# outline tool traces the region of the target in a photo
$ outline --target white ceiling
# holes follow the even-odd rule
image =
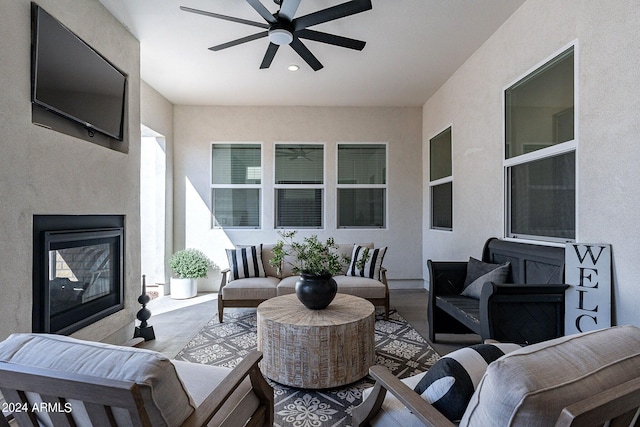
[[[316,73],[288,46],[280,47],[269,70],[258,69],[269,42],[264,38],[216,52],[210,51],[209,47],[259,32],[260,28],[180,11],[181,5],[254,21],[265,22],[255,10],[244,0],[99,0],[141,43],[141,78],[175,104],[188,105],[256,105],[353,106],[421,106],[473,52],[477,50],[525,0],[372,0],[373,10],[311,27],[317,30],[366,41],[364,51],[356,51],[312,41],[303,41],[325,67]],[[342,3],[346,0],[302,0],[296,16],[300,16]],[[279,8],[272,0],[261,1],[273,13]],[[300,71],[291,72],[286,69],[289,64],[300,64]]]

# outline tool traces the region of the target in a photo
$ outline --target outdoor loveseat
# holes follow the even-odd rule
[[[565,252],[563,247],[543,246],[490,238],[485,244],[481,260],[470,259],[462,262],[448,262],[428,260],[429,280],[428,320],[429,326],[429,340],[436,343],[437,333],[459,334],[464,333],[477,333],[483,340],[488,339],[525,344],[532,344],[564,335],[564,295],[568,285],[564,284],[564,268]],[[475,292],[468,292],[475,283]],[[482,274],[492,269],[492,273]]]
[[[280,272],[269,264],[269,260],[273,257],[272,249],[275,245],[269,244],[250,246],[226,251],[237,259],[235,263],[231,259],[229,268],[222,271],[222,276],[218,298],[218,313],[219,321],[223,323],[223,312],[225,307],[256,307],[262,302],[274,297],[288,294],[295,293],[295,284],[299,277],[293,273],[290,266],[285,262]],[[389,311],[389,290],[386,275],[386,269],[381,266],[385,248],[381,248],[383,251],[379,258],[376,270],[371,273],[372,277],[365,277],[349,274],[348,270],[349,266],[345,266],[342,273],[333,277],[337,283],[339,293],[354,295],[368,300],[375,306],[383,306],[387,319]],[[355,246],[367,247],[372,250],[375,246],[371,243],[362,245],[346,244],[338,244],[338,252],[351,258]],[[241,278],[237,276],[246,276]]]

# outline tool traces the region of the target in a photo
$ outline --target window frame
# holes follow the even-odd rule
[[[211,141],[209,151],[209,161],[210,165],[209,174],[210,192],[209,190],[210,204],[209,202],[211,217],[211,229],[227,229],[250,230],[258,230],[262,229],[263,219],[262,220],[263,208],[264,186],[265,181],[264,178],[264,146],[263,142],[251,141]],[[260,184],[213,184],[213,150],[215,145],[228,145],[232,146],[249,145],[258,145],[260,148]],[[215,213],[216,208],[214,194],[215,189],[258,189],[258,226],[228,226],[217,224]]]
[[[428,149],[429,155],[429,189],[430,211],[430,230],[438,231],[451,232],[453,231],[453,221],[454,215],[453,196],[454,192],[453,183],[454,168],[453,161],[453,124],[449,124],[446,128],[437,133],[429,139],[429,145]],[[448,131],[450,135],[450,147],[451,175],[431,180],[430,174],[431,170],[431,145],[433,140],[441,136]],[[451,184],[451,227],[439,227],[434,225],[434,201],[433,192],[434,188],[449,183]]]
[[[275,230],[281,230],[290,228],[323,230],[325,227],[326,192],[327,172],[327,155],[326,144],[322,142],[278,142],[273,144],[273,206],[274,212],[273,225]],[[276,162],[278,146],[285,146],[283,145],[302,146],[306,145],[311,146],[322,146],[322,184],[279,184],[276,177],[277,169]],[[322,193],[321,202],[321,222],[320,226],[282,226],[278,225],[278,189],[320,189]]]
[[[579,242],[578,229],[579,186],[578,175],[578,132],[579,126],[578,122],[579,114],[579,48],[577,40],[573,40],[529,69],[503,88],[502,95],[502,148],[503,170],[504,208],[504,238],[508,240],[555,246],[563,246],[567,243]],[[507,158],[507,109],[506,94],[509,89],[528,79],[535,73],[545,68],[553,61],[573,49],[573,119],[573,139],[533,151]],[[511,205],[512,201],[511,190],[512,183],[510,171],[512,167],[550,158],[572,152],[576,153],[574,166],[575,180],[574,211],[574,239],[529,234],[517,233],[512,233]]]
[[[388,221],[389,193],[388,189],[389,181],[389,142],[346,142],[337,142],[335,147],[336,159],[335,165],[336,201],[336,229],[368,229],[383,230],[389,227]],[[343,184],[339,183],[339,178],[340,146],[356,146],[358,145],[376,145],[383,146],[385,150],[384,179],[384,184]],[[340,189],[358,189],[362,190],[375,189],[383,189],[383,205],[383,226],[368,225],[362,226],[340,225]]]

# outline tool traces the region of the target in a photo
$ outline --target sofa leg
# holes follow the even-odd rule
[[[223,323],[223,312],[224,306],[221,299],[220,294],[218,297],[218,313],[219,323]]]

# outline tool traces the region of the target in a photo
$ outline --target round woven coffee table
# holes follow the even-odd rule
[[[279,383],[300,388],[317,389],[335,387],[351,383],[360,379],[367,375],[369,367],[373,365],[375,360],[375,342],[374,333],[375,311],[374,306],[367,300],[350,295],[338,294],[329,306],[322,310],[310,310],[300,303],[295,294],[290,294],[270,299],[260,304],[257,309],[257,332],[258,350],[263,351],[262,371],[269,378]]]

